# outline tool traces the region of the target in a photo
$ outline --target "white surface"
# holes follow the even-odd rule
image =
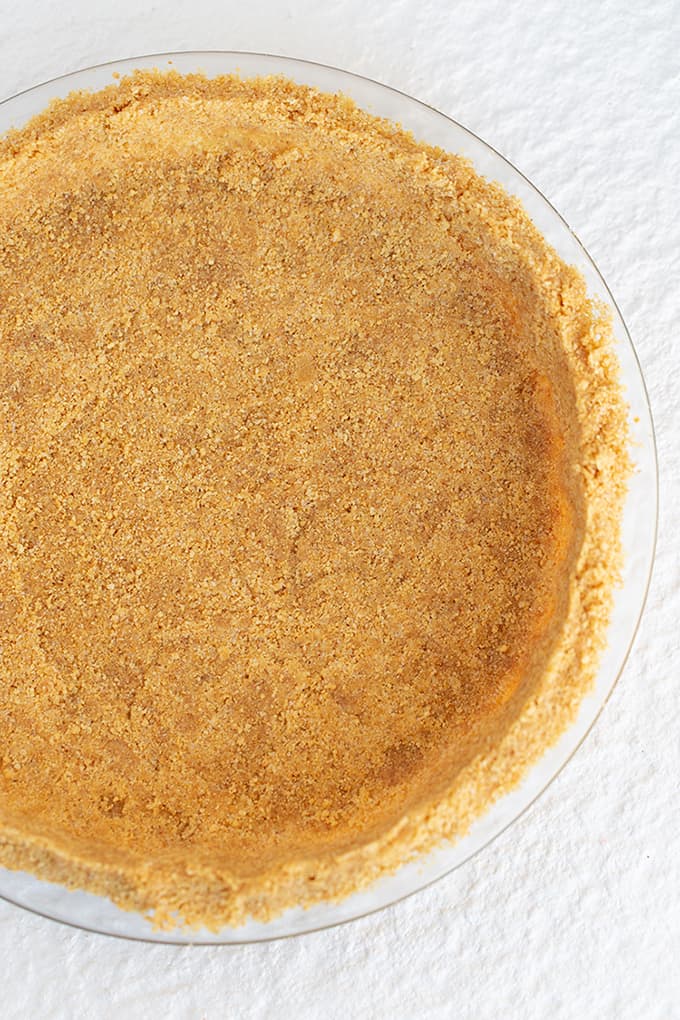
[[[662,495],[660,545],[648,611],[624,677],[586,745],[530,814],[462,870],[400,905],[346,927],[282,943],[227,949],[151,947],[72,932],[0,903],[0,976],[3,981],[3,1016],[11,1018],[287,1018],[384,1017],[529,1018],[680,1018],[680,701],[678,697],[680,594],[678,540],[671,534],[680,498],[680,406],[675,400],[680,354],[676,331],[680,315],[680,5],[668,1],[642,5],[540,2],[518,9],[497,0],[452,5],[444,0],[407,0],[381,5],[349,0],[328,4],[173,2],[55,3],[39,0],[28,7],[0,0],[0,93],[6,95],[69,69],[128,54],[184,48],[260,49],[326,61],[385,81],[439,107],[485,137],[530,177],[562,212],[594,256],[621,307],[645,370],[657,423]]]

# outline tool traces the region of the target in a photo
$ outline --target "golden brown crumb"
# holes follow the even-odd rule
[[[512,197],[476,175],[467,161],[424,145],[350,103],[279,78],[250,80],[139,72],[97,94],[75,93],[0,142],[0,622],[0,862],[109,895],[122,906],[213,928],[350,892],[467,827],[565,729],[592,680],[602,646],[620,559],[619,524],[628,465],[626,420],[607,319],[590,305],[581,276],[558,260]]]

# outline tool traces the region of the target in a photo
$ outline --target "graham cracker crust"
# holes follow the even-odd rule
[[[107,896],[123,908],[150,913],[158,926],[224,927],[349,894],[468,829],[473,820],[514,785],[570,724],[597,671],[621,564],[620,521],[630,467],[627,417],[607,313],[588,298],[583,279],[551,250],[516,200],[477,174],[467,160],[418,142],[397,126],[359,110],[350,100],[286,81],[139,71],[96,94],[74,93],[0,141],[0,621],[0,863]]]

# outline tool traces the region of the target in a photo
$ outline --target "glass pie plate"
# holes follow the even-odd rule
[[[96,90],[112,83],[114,74],[126,74],[137,68],[173,68],[183,73],[200,71],[210,76],[237,71],[242,77],[279,74],[328,92],[343,92],[371,113],[399,122],[419,139],[470,158],[479,174],[496,181],[521,200],[530,217],[561,258],[578,269],[586,280],[590,295],[611,308],[622,381],[629,408],[634,469],[624,509],[623,536],[625,558],[623,584],[617,589],[608,640],[593,689],[583,700],[577,718],[556,745],[549,748],[518,787],[493,804],[462,839],[442,847],[339,903],[322,903],[307,909],[292,909],[265,924],[252,922],[214,934],[207,931],[156,931],[145,917],[119,909],[107,899],[81,891],[72,891],[26,874],[0,868],[0,895],[9,902],[49,918],[87,930],[133,939],[170,943],[221,944],[262,941],[317,930],[366,915],[415,892],[462,865],[516,821],[550,783],[579,747],[605,704],[626,662],[645,602],[655,547],[657,511],[657,464],[652,418],[640,366],[623,320],[601,274],[571,229],[539,191],[494,149],[459,124],[421,102],[374,81],[324,65],[277,56],[239,52],[188,52],[157,54],[112,62],[72,73],[40,85],[0,103],[0,133],[23,124],[56,97],[63,97],[73,90]]]

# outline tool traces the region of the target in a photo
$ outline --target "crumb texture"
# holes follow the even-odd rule
[[[0,142],[0,861],[108,895],[124,906],[215,928],[350,891],[467,827],[564,730],[594,676],[619,565],[619,522],[628,466],[626,423],[607,317],[589,302],[582,279],[547,246],[515,200],[477,175],[466,160],[423,145],[344,100],[278,79],[247,80],[140,72],[97,94],[73,94]]]

